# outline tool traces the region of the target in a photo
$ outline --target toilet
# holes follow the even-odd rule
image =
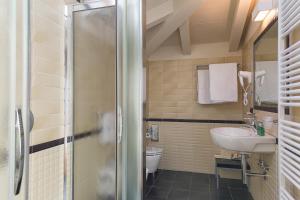
[[[162,153],[163,149],[162,148],[152,147],[147,147],[146,150],[146,168],[148,169],[148,173],[150,173],[154,174],[157,170]]]

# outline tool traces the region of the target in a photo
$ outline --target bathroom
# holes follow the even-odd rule
[[[259,173],[259,176],[248,176],[248,186],[243,184],[241,170],[235,170],[230,163],[232,159],[240,158],[240,152],[236,152],[224,150],[214,143],[210,133],[212,129],[219,127],[242,127],[246,119],[251,117],[250,111],[256,113],[256,120],[271,119],[272,123],[277,120],[277,96],[272,99],[270,112],[266,112],[265,106],[257,105],[257,100],[253,105],[253,84],[248,82],[253,78],[253,65],[257,66],[258,58],[260,62],[273,61],[263,83],[273,86],[263,90],[277,93],[276,80],[272,78],[266,79],[269,74],[277,74],[277,18],[276,9],[271,11],[263,21],[255,22],[251,15],[259,5],[259,0],[256,5],[252,2],[238,4],[234,1],[205,2],[188,17],[189,27],[188,33],[190,38],[186,38],[185,25],[181,26],[168,37],[165,42],[150,54],[146,68],[147,76],[145,124],[148,130],[146,145],[148,147],[146,167],[152,173],[156,168],[154,162],[159,162],[157,175],[148,174],[145,193],[146,199],[278,199],[277,192],[277,159],[274,146],[273,153],[267,154],[254,153],[246,156],[252,173]],[[226,71],[218,70],[216,77],[224,76],[223,86],[218,92],[225,91],[230,94],[231,83],[229,79],[234,79],[233,88],[239,87],[225,102],[214,102],[209,100],[209,93],[213,96],[211,88],[207,85],[214,84],[212,80],[202,80],[207,77],[211,78],[211,66],[216,63],[219,68],[228,66],[224,64],[232,63],[237,71],[226,75]],[[220,163],[222,157],[229,166],[219,170],[221,180],[218,190],[215,175],[217,156]],[[275,122],[268,130],[268,134],[277,135]],[[157,39],[149,30],[149,46]],[[236,21],[234,12],[242,12],[238,19],[245,22]],[[239,78],[242,73],[244,88],[240,84]],[[258,167],[259,161],[263,161],[262,168]],[[259,46],[264,52],[257,54]],[[190,46],[186,47],[186,40],[190,41]],[[244,89],[249,94],[244,98]],[[254,83],[261,81],[257,76]],[[255,89],[256,96],[261,92]],[[268,167],[268,171],[264,171],[263,167]],[[225,144],[225,138],[220,142]],[[160,155],[155,157],[155,152]],[[259,68],[258,72],[264,70]],[[230,76],[236,74],[235,78]],[[226,70],[230,70],[230,66]]]
[[[296,0],[89,0],[0,0],[1,27],[8,27],[0,29],[0,87],[3,95],[0,101],[0,168],[0,199],[19,200],[109,200],[114,199],[127,200],[195,200],[300,200],[300,120],[299,115],[300,58],[300,3]]]

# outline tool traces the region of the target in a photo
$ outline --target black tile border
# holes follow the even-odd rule
[[[94,129],[96,130],[87,131],[80,133],[74,135],[74,139],[76,140],[91,136],[96,135],[102,131],[99,129]]]
[[[159,122],[180,122],[199,123],[213,123],[232,124],[244,124],[244,122],[240,120],[220,120],[200,119],[181,119],[161,118],[145,118],[144,121],[150,122],[154,121]],[[64,144],[64,138],[60,138],[55,140],[35,145],[29,147],[29,153],[31,154],[44,150]],[[73,136],[68,136],[67,141],[68,143],[74,141],[72,140],[77,140],[81,139],[98,134],[102,130],[96,129],[94,130],[88,131],[77,134]]]
[[[29,147],[29,152],[30,154],[38,152],[44,150],[57,146],[64,144],[64,138],[59,138],[61,139],[58,139],[51,141],[35,145]]]
[[[145,118],[144,121],[149,122],[154,122],[152,121],[159,122],[182,122],[199,123],[214,123],[231,124],[244,124],[245,122],[241,120],[221,120],[203,119],[181,119],[163,118]]]
[[[65,138],[61,138],[54,140],[39,144],[33,145],[29,147],[29,153],[31,154],[36,153],[40,151],[55,147],[61,145],[65,144],[64,143]],[[68,143],[73,141],[74,139],[76,140],[81,139],[94,135],[98,134],[101,130],[91,130],[93,131],[88,131],[77,134],[74,136],[69,136],[67,137],[67,141]]]

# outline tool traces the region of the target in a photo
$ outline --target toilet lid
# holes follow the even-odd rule
[[[162,153],[163,149],[162,148],[152,147],[147,147],[146,150],[146,155],[160,155]]]

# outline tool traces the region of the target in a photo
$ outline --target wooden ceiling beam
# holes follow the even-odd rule
[[[247,16],[251,9],[252,0],[239,0],[237,4],[237,5],[234,16],[230,34],[229,45],[229,51],[236,51],[239,49],[241,40],[242,38],[243,32],[246,26]]]
[[[179,32],[180,36],[181,46],[183,54],[187,55],[191,54],[191,46],[190,33],[189,20],[186,20],[183,25],[182,24],[179,28]]]
[[[157,6],[149,10],[147,10],[146,15],[146,29],[149,29],[165,21],[169,15],[173,13],[174,10],[173,5],[173,0],[168,0]]]
[[[188,20],[191,15],[197,10],[198,10],[201,5],[205,0],[173,0],[174,2],[174,10],[173,14],[168,17],[160,26],[158,30],[147,36],[146,47],[146,49],[147,55],[151,55],[163,42],[187,20]]]

